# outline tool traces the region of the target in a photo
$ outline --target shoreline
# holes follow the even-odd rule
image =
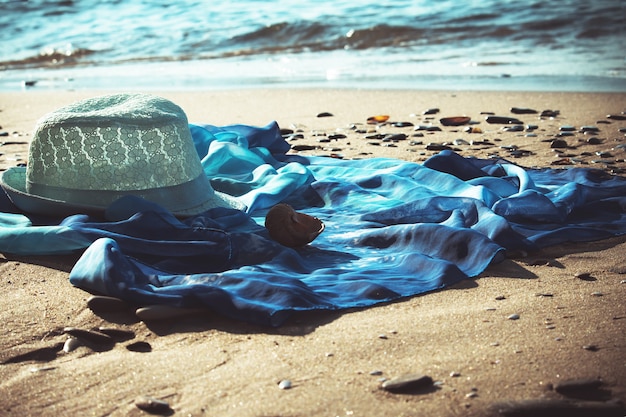
[[[603,385],[594,405],[608,400],[626,402],[626,353],[625,270],[626,235],[594,242],[564,244],[490,266],[483,274],[445,289],[365,309],[298,314],[277,330],[233,321],[208,313],[179,319],[145,323],[126,310],[109,316],[96,315],[85,305],[90,294],[71,286],[67,277],[76,257],[0,257],[0,288],[5,296],[5,308],[0,311],[2,339],[0,353],[2,360],[64,341],[63,327],[117,327],[135,332],[135,340],[150,343],[151,352],[130,351],[127,342],[98,353],[84,346],[51,359],[0,364],[0,385],[5,394],[0,401],[0,410],[11,415],[145,415],[135,404],[135,397],[146,395],[167,401],[176,415],[254,416],[265,415],[309,416],[314,415],[403,415],[478,416],[495,415],[493,405],[503,401],[564,399],[554,388],[566,380],[601,380]],[[182,107],[192,123],[265,125],[275,119],[283,129],[301,130],[304,137],[289,143],[314,146],[301,154],[356,158],[389,157],[420,162],[437,152],[426,149],[428,143],[454,143],[455,138],[467,140],[454,145],[462,156],[485,158],[494,153],[507,159],[512,145],[529,153],[511,160],[523,166],[557,168],[596,167],[606,171],[626,169],[626,152],[615,146],[625,143],[626,122],[605,117],[626,111],[626,93],[614,93],[352,90],[274,89],[224,91],[163,91],[159,93]],[[0,170],[27,159],[28,144],[35,121],[49,111],[104,91],[0,92],[0,130],[10,133],[0,141],[26,143],[0,146]],[[415,394],[394,394],[380,389],[381,379],[414,373],[429,375],[437,382],[432,390]],[[531,132],[504,132],[501,125],[486,124],[484,112],[517,117],[525,123],[539,126]],[[386,146],[382,140],[370,140],[353,129],[352,124],[375,132],[407,134],[409,138]],[[461,127],[442,127],[440,117],[468,116],[483,133],[465,133]],[[413,127],[367,126],[367,117],[388,114],[391,121],[412,122]],[[511,107],[560,110],[555,118],[512,114]],[[564,124],[576,127],[573,136],[562,136],[567,148],[550,148]],[[593,145],[579,128],[596,124],[600,141]],[[593,163],[597,152],[611,152],[612,164]],[[437,125],[441,131],[414,130],[421,124]],[[332,133],[341,133],[347,137],[320,143]],[[566,159],[581,159],[581,163],[551,165]],[[288,379],[292,389],[279,389],[279,382]],[[421,114],[429,108],[440,108],[436,115]],[[317,117],[322,112],[332,113],[331,117]],[[517,313],[519,320],[507,319]]]

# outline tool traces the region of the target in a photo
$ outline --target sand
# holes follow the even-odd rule
[[[0,313],[0,357],[2,361],[65,341],[63,327],[117,327],[135,331],[136,337],[99,353],[85,347],[44,360],[29,360],[0,364],[0,415],[33,416],[134,416],[147,415],[134,404],[137,397],[146,395],[169,402],[170,409],[163,414],[186,416],[473,416],[494,415],[495,402],[563,398],[553,387],[571,379],[602,379],[599,399],[626,402],[626,236],[584,244],[565,244],[491,266],[478,277],[439,291],[372,308],[295,315],[287,324],[277,329],[258,327],[206,313],[178,319],[143,323],[130,310],[99,317],[85,306],[90,294],[70,286],[67,275],[77,257],[0,257],[0,289],[4,297]],[[428,143],[446,143],[461,138],[481,144],[453,146],[463,155],[485,157],[496,152],[508,158],[508,150],[499,147],[516,145],[530,155],[511,160],[522,165],[544,167],[578,158],[577,166],[591,166],[624,175],[626,152],[612,149],[626,139],[618,129],[626,127],[626,121],[609,120],[605,116],[626,110],[626,94],[398,91],[273,89],[211,92],[161,92],[185,109],[191,122],[221,125],[235,123],[263,125],[275,119],[282,128],[300,129],[305,137],[291,144],[319,146],[302,154],[355,158],[386,156],[421,162],[435,153],[424,149]],[[0,142],[19,142],[0,146],[0,170],[26,160],[31,129],[42,114],[79,99],[103,93],[92,91],[32,91],[0,93],[0,130],[11,133]],[[431,122],[439,126],[439,117],[468,115],[484,133],[465,133],[462,128],[449,127],[396,143],[394,147],[372,145],[349,125],[368,130],[367,117],[384,114],[395,120],[427,125],[423,110],[436,107],[441,110]],[[436,382],[429,388],[401,394],[381,390],[381,380],[412,373],[428,375]],[[600,127],[601,145],[587,145],[588,134],[564,137],[570,148],[554,151],[549,144],[563,125]],[[485,124],[483,112],[515,117],[538,126],[535,137],[500,130],[502,126]],[[561,111],[556,119],[509,113],[512,106]],[[150,343],[151,352],[133,352],[126,347],[137,340]],[[344,133],[346,138],[319,143],[321,133]],[[412,134],[414,129],[386,126],[379,131]],[[279,389],[281,380],[291,380],[291,389]],[[595,151],[610,151],[612,156],[597,156]],[[321,112],[330,112],[331,117],[316,117]],[[612,165],[594,161],[611,159]],[[507,318],[516,313],[518,321]]]

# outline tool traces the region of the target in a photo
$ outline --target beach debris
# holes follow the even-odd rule
[[[140,409],[153,414],[159,414],[168,413],[172,411],[168,402],[154,398],[154,397],[143,395],[135,399],[135,406]]]
[[[278,388],[284,390],[291,389],[292,387],[292,383],[291,381],[287,379],[282,379],[278,384]]]
[[[409,374],[390,379],[383,382],[381,386],[384,390],[395,393],[408,393],[433,386],[433,380],[430,376],[419,374]]]
[[[534,109],[530,108],[520,107],[513,107],[510,109],[511,113],[518,114],[534,114],[538,113],[538,111]]]
[[[265,221],[265,225],[270,235],[270,237],[283,245],[289,247],[299,247],[304,246],[312,241],[324,230],[325,226],[323,222],[317,218],[306,214],[297,212],[288,204],[282,203],[274,206],[268,211]]]
[[[523,122],[516,118],[504,116],[500,116],[490,115],[485,118],[486,122],[490,124],[523,124]]]
[[[447,126],[459,126],[464,125],[470,122],[471,118],[466,116],[455,116],[453,117],[446,117],[442,118],[439,120],[442,125]]]
[[[617,401],[598,402],[596,401],[577,401],[566,399],[536,399],[516,401],[502,402],[494,404],[491,408],[497,415],[505,417],[528,417],[526,416],[541,417],[566,416],[572,417],[576,416],[580,417],[584,416],[605,417],[622,417],[624,410],[622,404]]]

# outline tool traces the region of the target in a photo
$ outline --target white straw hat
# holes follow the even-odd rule
[[[4,172],[0,180],[0,184],[14,204],[24,212],[58,216],[82,213],[102,213],[110,203],[125,195],[135,195],[163,206],[177,216],[195,215],[214,207],[246,208],[233,197],[214,191],[204,171],[193,143],[186,115],[180,107],[166,99],[146,94],[115,94],[83,100],[46,115],[38,123],[30,147],[27,167],[13,167]]]

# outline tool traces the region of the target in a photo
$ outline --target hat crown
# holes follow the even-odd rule
[[[182,109],[169,100],[146,94],[117,94],[84,100],[51,113],[40,120],[31,143],[26,183],[26,191],[55,199],[60,189],[70,190],[131,191],[173,186],[192,180],[199,176],[203,171],[190,134],[187,118]]]

